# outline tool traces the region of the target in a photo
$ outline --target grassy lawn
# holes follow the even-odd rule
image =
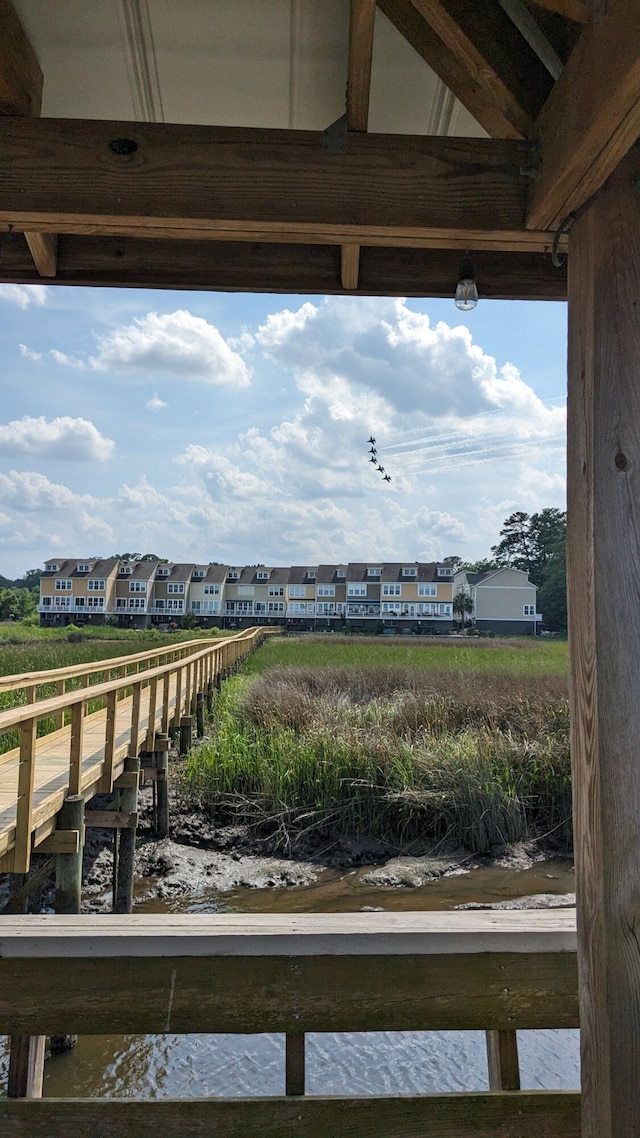
[[[565,849],[571,846],[571,801],[567,685],[567,645],[554,641],[411,642],[333,637],[270,639],[220,692],[214,712],[213,740],[191,754],[182,777],[182,792],[188,798],[264,831],[280,834],[285,845],[312,831],[329,840],[337,836],[373,836],[401,848],[447,841],[483,854],[509,842],[547,835]]]

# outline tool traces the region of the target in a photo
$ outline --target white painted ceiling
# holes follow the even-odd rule
[[[322,130],[344,113],[348,43],[349,0],[13,0],[45,74],[42,114],[48,116]],[[482,129],[379,11],[376,18],[369,126],[375,132],[483,136]]]

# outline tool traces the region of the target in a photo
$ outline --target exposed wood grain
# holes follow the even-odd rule
[[[80,834],[78,830],[67,830],[57,829],[46,839],[40,845],[38,849],[38,853],[49,854],[77,854],[79,850],[80,838]]]
[[[25,232],[25,237],[38,272],[41,277],[48,278],[55,277],[57,269],[57,255],[58,235],[50,233]]]
[[[520,1091],[520,1077],[517,1036],[516,1030],[508,1031],[486,1031],[486,1037],[489,1079],[489,1086],[491,1090]]]
[[[348,290],[357,290],[358,286],[360,253],[360,245],[349,244],[341,246],[341,281],[343,289]]]
[[[56,857],[56,881],[55,904],[56,914],[76,914],[80,913],[85,826],[84,827],[84,800],[81,793],[65,797],[59,818],[60,826],[65,829],[75,831],[79,834],[78,848],[72,852],[59,852]]]
[[[42,1093],[46,1037],[42,1036],[11,1036],[10,1041],[9,1064],[7,1087],[7,1098],[12,1099],[41,1099]]]
[[[376,0],[350,0],[349,46],[347,90],[347,129],[354,131],[366,131],[368,127],[368,119],[376,4]]]
[[[526,224],[534,229],[556,227],[570,211],[578,209],[600,188],[640,135],[640,52],[638,48],[638,30],[640,26],[640,0],[608,0],[605,17],[599,23],[584,30],[536,124],[541,160],[539,177],[530,187]]]
[[[519,144],[508,140],[349,133],[343,151],[335,155],[322,149],[320,132],[311,132],[53,119],[39,120],[0,119],[0,223],[12,223],[17,230],[140,233],[171,234],[200,239],[225,235],[247,240],[256,232],[274,242],[291,233],[322,233],[326,227],[357,244],[368,233],[399,237],[406,229],[427,235],[445,229],[491,233],[524,229],[525,182],[521,175],[522,153]],[[126,160],[110,151],[109,141],[123,135],[137,142],[137,151]]]
[[[84,750],[83,746],[84,738],[84,718],[86,705],[84,701],[73,703],[71,710],[70,768],[69,773],[69,795],[76,795],[80,793],[82,780],[82,762]]]
[[[43,74],[36,56],[14,8],[10,0],[0,0],[0,115],[39,115],[41,104],[43,84]]]
[[[445,1138],[536,1138],[580,1138],[579,1095],[568,1092],[530,1092],[521,1094],[457,1094],[396,1097],[215,1100],[205,1099],[142,1101],[51,1099],[28,1103],[17,1100],[2,1104],[2,1114],[11,1138],[75,1138],[80,1134],[98,1138],[120,1138],[125,1134],[143,1138],[207,1138],[214,1135],[230,1138],[334,1138]]]
[[[325,1032],[394,1030],[503,1030],[577,1026],[577,986],[574,954],[477,953],[453,955],[311,956],[125,957],[100,957],[97,950],[94,958],[55,957],[49,970],[34,970],[32,959],[0,960],[0,1031],[18,1034],[100,1034],[107,1018],[112,1034],[174,1031],[247,1033],[316,1031]],[[170,1030],[167,1025],[167,1007],[170,1000]]]
[[[70,284],[262,291],[276,292],[343,293],[340,249],[324,245],[281,245],[184,241],[159,242],[148,239],[62,236],[60,240],[60,258],[56,284]],[[436,250],[362,247],[359,258],[358,293],[362,295],[453,296],[460,261],[459,248]],[[549,258],[533,252],[478,252],[474,252],[481,296],[492,299],[566,299],[566,269],[554,269]],[[0,280],[14,283],[29,283],[38,281],[31,264],[17,248],[23,239],[17,235],[11,243],[11,253],[0,259]]]
[[[640,307],[637,296],[640,273],[640,203],[632,181],[640,177],[640,152],[634,150],[577,220],[570,237],[569,369],[568,554],[571,678],[571,741],[578,913],[584,1138],[627,1138],[640,1133],[640,952],[638,932],[640,769],[637,750],[640,709],[640,612],[637,601],[640,578],[640,387],[637,380],[640,351]]]
[[[85,825],[89,828],[126,829],[135,829],[137,824],[137,816],[120,810],[102,810],[92,809],[86,811],[85,818]]]
[[[27,719],[20,724],[20,742],[16,817],[16,830],[13,873],[27,873],[30,867],[31,845],[31,818],[33,806],[35,767],[36,719]]]

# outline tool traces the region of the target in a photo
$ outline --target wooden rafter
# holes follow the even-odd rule
[[[364,132],[368,129],[368,123],[376,5],[376,0],[350,0],[349,44],[346,117],[348,130]],[[358,285],[359,246],[355,244],[344,244],[342,248],[342,284],[345,289],[354,290]]]
[[[0,0],[0,115],[40,115],[43,84],[43,74],[34,51],[10,0]]]
[[[350,0],[349,50],[347,92],[347,129],[354,131],[367,131],[368,122],[376,0]]]
[[[536,5],[578,23],[589,23],[592,19],[593,5],[592,0],[532,0]]]
[[[60,284],[262,292],[340,294],[352,284],[347,280],[343,286],[344,256],[337,245],[171,240],[156,240],[151,238],[60,235],[59,241],[58,270],[55,282]],[[358,251],[359,273],[357,292],[364,295],[453,296],[461,251],[365,246]],[[566,298],[566,275],[538,252],[497,252],[472,250],[482,297],[501,299],[561,300]],[[4,283],[36,283],[39,279],[22,236],[17,233],[11,241],[3,243],[0,261],[0,280]]]
[[[502,140],[359,134],[348,134],[344,150],[336,155],[322,150],[320,133],[120,122],[22,119],[0,119],[0,224],[11,224],[19,231],[82,233],[211,239],[415,245],[545,249],[549,236],[524,232],[526,180],[521,177],[522,149],[518,143]],[[126,138],[137,148],[126,155],[112,142]]]
[[[22,25],[10,0],[0,0],[0,115],[23,116],[36,116],[40,115],[44,78],[40,65]],[[28,238],[28,244],[40,276],[55,277],[57,239],[55,235],[30,232]]]
[[[380,9],[487,132],[495,138],[524,138],[530,133],[535,117],[549,92],[551,81],[545,69],[523,39],[496,0],[484,0],[481,6],[438,0],[377,0]]]
[[[541,162],[539,176],[530,189],[527,223],[532,229],[557,227],[569,212],[580,208],[604,183],[640,135],[640,53],[638,49],[638,30],[640,26],[640,0],[609,0],[605,16],[601,22],[584,30],[536,124]]]

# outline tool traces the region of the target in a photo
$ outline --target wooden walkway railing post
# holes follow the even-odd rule
[[[117,867],[115,887],[114,913],[131,913],[133,906],[133,894],[138,798],[138,779],[136,778],[133,786],[127,786],[118,791],[118,810],[130,816],[129,826],[116,829],[117,843]],[[127,757],[124,764],[125,771],[139,776],[140,761],[136,753]]]
[[[169,836],[169,806],[168,783],[168,756],[170,740],[167,734],[156,734],[155,743],[154,759],[156,771],[155,776],[156,806],[156,836],[161,839]]]
[[[305,1032],[291,1032],[286,1034],[285,1043],[285,1092],[287,1096],[301,1096],[305,1094]]]
[[[20,743],[18,781],[18,793],[16,819],[16,831],[13,873],[27,873],[30,867],[31,845],[31,819],[33,808],[33,802],[35,767],[36,719],[30,719],[20,725]]]
[[[489,1086],[491,1091],[520,1091],[520,1077],[517,1035],[517,1031],[501,1030],[488,1030],[486,1034],[489,1080]]]
[[[82,767],[85,703],[81,701],[73,704],[72,708],[70,760],[69,787],[69,795],[76,795],[80,793],[82,776]]]
[[[59,837],[63,834],[75,837],[75,842],[71,843],[68,852],[56,852],[55,910],[57,914],[79,914],[81,910],[81,896],[84,843],[84,798],[82,794],[74,794],[66,798],[58,817],[58,827],[53,836]]]

